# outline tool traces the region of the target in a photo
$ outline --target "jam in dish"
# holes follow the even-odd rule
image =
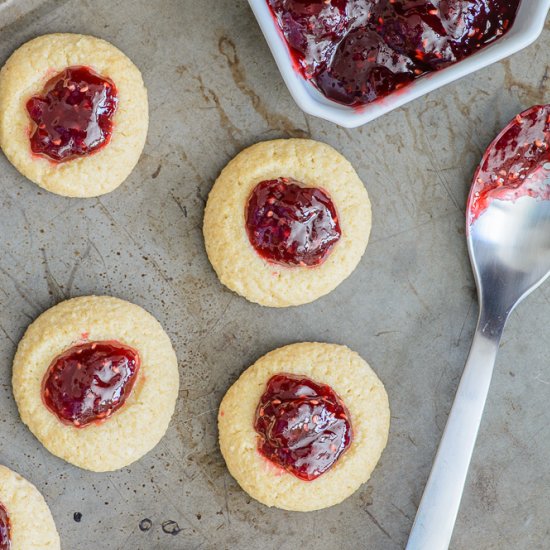
[[[10,526],[10,522],[9,517],[7,511],[4,506],[0,502],[0,550],[10,550],[11,546]]]
[[[311,79],[327,98],[349,105],[359,105],[371,102],[400,88],[420,76],[461,60],[504,34],[514,21],[521,0],[267,0],[290,47],[294,58],[306,78]]]
[[[113,127],[113,118],[118,102],[116,87],[112,81],[99,75],[87,67],[76,66],[68,68],[48,81],[41,95],[35,96],[28,100],[26,107],[32,123],[30,138],[31,149],[34,154],[43,156],[54,162],[62,162],[85,156],[97,151],[109,143]]]
[[[102,422],[123,406],[131,392],[137,377],[140,361],[138,354],[135,350],[116,341],[99,341],[77,345],[65,351],[54,360],[47,371],[43,381],[42,390],[43,401],[50,411],[56,415],[61,422],[81,428],[93,423]]]
[[[492,200],[509,200],[514,201],[525,196],[541,200],[550,200],[550,127],[550,105],[539,105],[530,108],[514,118],[488,147],[474,177],[467,210],[469,214],[468,225],[473,224],[487,208]]]
[[[286,178],[263,181],[256,186],[252,192],[246,208],[246,227],[250,242],[259,255],[269,261],[288,266],[315,266],[322,263],[341,236],[341,232],[335,207],[328,194],[321,189],[306,187],[294,180]]]
[[[302,480],[309,481],[314,480],[332,467],[339,458],[350,446],[352,439],[352,430],[348,412],[342,401],[329,386],[317,383],[306,377],[287,374],[279,374],[271,378],[257,408],[255,422],[255,429],[259,436],[258,450],[265,458]]]

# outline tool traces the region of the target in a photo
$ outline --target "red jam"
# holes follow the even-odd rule
[[[315,266],[322,263],[341,236],[341,232],[335,207],[327,193],[320,189],[304,187],[297,181],[285,177],[274,180],[263,181],[254,188],[249,199],[246,211],[246,228],[251,243],[259,255],[269,261],[288,266]]]
[[[99,341],[80,344],[65,351],[54,360],[47,371],[43,381],[42,394],[45,405],[64,423],[81,428],[90,424],[104,421],[124,405],[131,392],[137,377],[140,361],[137,351],[116,341]]]
[[[94,153],[109,143],[113,127],[113,118],[118,102],[116,86],[112,81],[99,75],[88,67],[77,66],[68,68],[48,81],[41,95],[32,97],[25,106],[33,123],[31,128],[30,141],[32,153],[46,157],[55,162],[63,162]]]
[[[9,516],[5,507],[0,503],[0,550],[10,550],[11,546],[10,523]]]
[[[259,436],[258,448],[260,453],[271,462],[305,481],[314,480],[332,467],[339,458],[349,447],[352,440],[352,430],[348,412],[342,401],[328,385],[321,385],[303,376],[280,374],[271,378],[257,408],[255,422],[255,429]]]
[[[493,199],[514,201],[525,196],[541,200],[550,200],[550,187],[548,183],[550,176],[550,105],[537,105],[516,116],[495,139],[488,147],[475,174],[468,202],[468,226],[475,222],[480,215],[486,210]]]
[[[327,97],[344,104],[361,105],[387,95],[426,73],[434,71],[461,60],[504,34],[514,21],[521,0],[267,0],[290,47],[293,55],[304,76],[312,81]]]

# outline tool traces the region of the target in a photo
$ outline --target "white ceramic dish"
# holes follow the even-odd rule
[[[300,74],[293,65],[286,42],[267,4],[267,0],[248,0],[256,17],[286,84],[296,103],[307,113],[349,128],[360,126],[431,91],[511,55],[526,47],[536,40],[542,32],[547,14],[550,8],[550,0],[522,0],[516,19],[509,32],[498,40],[467,58],[446,68],[420,78],[399,91],[369,104],[356,108],[342,105],[328,99]]]

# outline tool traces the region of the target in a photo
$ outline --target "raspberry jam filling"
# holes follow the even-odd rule
[[[269,261],[288,266],[316,266],[323,262],[333,247],[342,236],[335,207],[327,193],[320,189],[305,187],[295,180],[284,178],[260,182],[251,193],[246,210],[246,228],[250,242],[259,255]]]
[[[106,420],[116,411],[122,407],[129,396],[136,380],[140,364],[140,359],[137,351],[116,341],[100,341],[80,344],[65,351],[54,360],[45,374],[42,386],[43,400],[48,409],[64,423],[80,428]]]
[[[35,154],[43,156],[55,162],[62,162],[85,156],[98,151],[109,143],[113,128],[113,117],[117,107],[118,100],[116,86],[112,81],[99,75],[87,67],[76,66],[68,68],[48,81],[41,95],[35,96],[28,100],[26,107],[32,122],[30,137],[31,150]]]
[[[421,76],[459,61],[502,36],[512,26],[521,0],[267,0],[286,39],[296,63],[306,78],[310,79],[327,97],[344,104],[361,105],[385,96]]]
[[[539,200],[550,200],[550,118],[550,105],[537,105],[517,115],[502,131],[488,147],[475,174],[468,202],[468,226],[472,225],[485,211],[493,200],[504,200],[513,201],[526,196]]]
[[[10,550],[11,546],[10,523],[9,516],[5,507],[0,503],[0,550]]]
[[[352,438],[352,430],[347,409],[336,393],[327,385],[318,384],[307,377],[287,374],[282,374],[271,377],[257,407],[255,422],[255,430],[259,435],[258,450],[268,460],[302,480],[312,481],[330,469],[351,444]]]

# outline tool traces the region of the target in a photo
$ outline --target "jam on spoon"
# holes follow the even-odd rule
[[[335,206],[326,192],[317,188],[305,187],[297,181],[287,178],[279,178],[260,182],[251,193],[245,212],[247,233],[250,241],[257,253],[268,261],[288,266],[305,266],[312,267],[322,263],[341,236],[341,232]]]
[[[461,60],[502,36],[512,26],[521,0],[271,0],[267,0],[289,46],[295,62],[306,78],[311,80],[327,97],[344,104],[361,105],[385,96],[421,76]]]
[[[90,68],[82,66],[74,66],[68,68],[48,81],[41,95],[31,97],[25,106],[32,121],[30,139],[31,149],[34,154],[43,156],[54,162],[62,162],[85,156],[98,151],[109,143],[113,128],[113,119],[118,101],[116,85],[110,80],[96,73]]]
[[[255,430],[259,434],[258,451],[268,460],[302,480],[309,481],[314,480],[331,468],[352,443],[352,429],[348,411],[338,395],[327,385],[319,384],[306,377],[287,374],[278,374],[270,379],[257,407],[255,422]]]
[[[104,421],[123,406],[130,394],[135,383],[140,364],[140,359],[137,351],[117,341],[99,341],[75,345],[55,358],[45,374],[42,386],[42,395],[45,405],[62,422],[79,428]]]
[[[475,222],[485,211],[493,199],[514,201],[526,195],[537,199],[550,200],[550,105],[538,105],[530,108],[515,117],[502,131],[488,147],[475,174],[467,210],[468,214],[468,226]]]
[[[0,550],[11,550],[11,540],[10,531],[11,529],[9,516],[7,511],[5,507],[0,502]]]

